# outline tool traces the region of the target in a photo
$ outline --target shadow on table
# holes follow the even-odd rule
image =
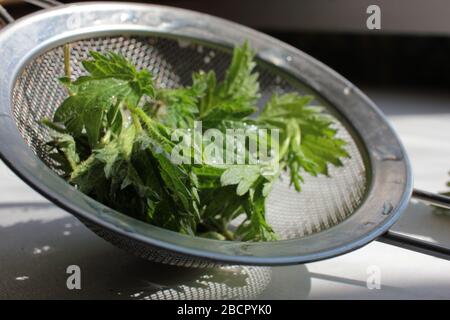
[[[95,235],[74,218],[51,204],[21,206],[17,205],[0,207],[0,299],[81,299],[271,299],[305,299],[311,296],[311,280],[352,286],[356,290],[367,287],[365,281],[344,278],[340,276],[310,272],[305,265],[272,268],[244,266],[230,266],[206,269],[178,267],[149,262],[133,256],[109,244]],[[437,243],[448,244],[448,233],[441,231],[448,230],[449,217],[436,215],[421,204],[412,203],[406,213],[394,227],[423,238],[428,237]],[[67,290],[66,280],[70,276],[66,272],[69,265],[78,265],[81,270],[81,290]],[[402,293],[400,288],[383,285],[383,296],[389,293],[398,294]],[[334,297],[348,298],[349,291],[335,292],[330,289]],[[425,283],[417,283],[422,288],[426,288]],[[370,298],[375,295],[370,291]]]
[[[74,218],[56,207],[39,205],[35,207],[26,207],[14,206],[7,208],[0,208],[0,254],[1,258],[0,279],[0,299],[27,299],[77,299],[81,298],[98,299],[262,299],[270,297],[270,290],[277,290],[276,296],[282,298],[302,298],[306,298],[310,289],[310,280],[306,267],[300,266],[295,269],[296,275],[289,281],[289,288],[280,287],[276,282],[289,280],[289,273],[282,268],[276,268],[245,266],[229,266],[205,269],[170,266],[143,260],[118,249],[96,236]],[[78,265],[81,271],[81,290],[68,290],[66,283],[69,276],[66,272],[69,265]]]

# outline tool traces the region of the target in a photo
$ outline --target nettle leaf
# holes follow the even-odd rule
[[[261,121],[282,121],[286,118],[298,118],[300,119],[304,117],[305,113],[304,107],[308,105],[312,101],[313,97],[307,95],[301,96],[296,93],[287,93],[289,94],[280,95],[276,94],[272,96],[270,100],[268,101],[258,119]]]
[[[244,241],[272,241],[278,239],[273,229],[267,222],[265,218],[265,208],[266,196],[263,195],[262,191],[264,187],[264,184],[260,184],[254,189],[250,189],[250,191],[243,206],[247,217],[244,221],[238,228],[235,235]]]
[[[75,82],[68,82],[67,78],[63,78],[62,83],[66,85],[72,94],[62,104],[55,112],[53,121],[64,124],[66,128],[73,136],[78,137],[85,131],[87,135],[89,143],[93,149],[98,144],[101,137],[105,117],[111,109],[121,104],[136,106],[143,95],[154,96],[154,90],[152,76],[148,70],[137,71],[134,66],[123,57],[114,53],[108,53],[104,55],[96,52],[90,52],[94,60],[83,61],[83,65],[91,75],[79,77]],[[119,126],[118,122],[120,118],[116,118],[116,127]]]
[[[199,188],[204,189],[211,189],[220,188],[221,186],[220,178],[226,169],[225,167],[221,167],[208,165],[199,165],[194,167],[193,165],[192,170],[195,174],[198,180]]]
[[[345,149],[346,141],[336,137],[337,130],[333,128],[333,120],[330,115],[323,113],[323,108],[312,106],[309,105],[314,98],[310,96],[302,96],[296,93],[291,93],[283,95],[274,95],[269,101],[256,121],[261,125],[265,124],[273,128],[277,128],[281,131],[280,144],[280,161],[285,163],[289,169],[292,183],[296,190],[300,191],[303,181],[302,170],[314,176],[321,174],[328,175],[328,165],[342,166],[342,159],[349,156]]]
[[[186,170],[184,167],[173,164],[165,154],[161,153],[153,153],[154,158],[156,161],[158,170],[164,189],[171,201],[172,205],[176,209],[176,213],[174,213],[174,218],[179,220],[175,224],[178,231],[189,234],[195,234],[196,227],[200,220],[199,204],[200,200],[197,192],[198,184],[197,179],[193,173]]]
[[[201,72],[194,73],[192,77],[192,87],[198,94],[199,99],[198,106],[199,116],[201,116],[214,106],[214,104],[216,97],[216,89],[217,81],[216,76],[214,71],[210,71],[207,73],[200,71]]]
[[[71,135],[67,134],[59,133],[55,133],[53,140],[49,141],[46,145],[48,147],[49,157],[53,159],[58,164],[56,169],[62,170],[64,176],[69,176],[71,173],[77,166],[80,161],[80,158],[77,152],[75,139]]]
[[[172,128],[193,128],[194,121],[198,113],[198,109],[197,105],[198,97],[201,93],[192,88],[178,88],[180,89],[163,90],[159,91],[157,99],[162,105],[162,114],[160,117],[162,123]]]
[[[216,128],[220,127],[226,121],[239,121],[254,113],[256,110],[256,108],[249,106],[240,106],[233,104],[222,103],[222,104],[210,109],[204,113],[201,119],[205,128]]]
[[[105,178],[104,164],[95,157],[95,154],[92,154],[89,158],[82,162],[75,168],[71,174],[69,181],[79,189],[83,193],[89,194],[99,186]]]
[[[220,179],[222,186],[237,185],[236,191],[237,195],[243,195],[249,191],[252,186],[261,176],[261,170],[260,166],[254,165],[235,165],[225,170]]]
[[[155,93],[152,74],[146,69],[138,71],[134,65],[123,56],[114,52],[110,52],[103,54],[94,51],[90,51],[90,54],[93,60],[86,60],[82,62],[84,67],[91,75],[93,77],[97,79],[104,78],[114,78],[128,81],[130,85],[139,96],[146,95],[153,97]],[[84,79],[84,77],[79,77],[79,81]]]
[[[199,118],[205,122],[205,127],[214,127],[216,123],[228,120],[241,120],[252,114],[256,111],[255,105],[260,96],[259,89],[258,74],[253,71],[256,65],[253,59],[254,54],[249,47],[247,42],[241,47],[235,47],[231,63],[222,82],[218,83],[215,74],[211,71],[207,73],[201,72],[193,75],[193,88],[200,88],[201,95],[199,103]]]
[[[179,202],[186,211],[191,211],[192,207],[191,203],[192,197],[188,183],[189,177],[187,172],[180,166],[174,165],[167,156],[161,153],[155,153],[154,156],[158,163],[162,179],[164,179],[165,187],[170,190],[175,200]]]
[[[260,96],[259,89],[258,74],[253,72],[256,65],[254,58],[254,54],[246,41],[242,47],[237,47],[234,49],[231,64],[228,69],[222,85],[218,89],[218,94],[221,99],[245,106],[245,107],[252,106],[256,103]]]

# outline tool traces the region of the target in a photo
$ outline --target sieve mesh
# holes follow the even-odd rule
[[[282,239],[300,238],[332,227],[345,219],[352,214],[362,201],[366,188],[366,171],[362,157],[352,136],[342,123],[335,121],[339,136],[348,142],[347,150],[352,157],[344,160],[344,167],[330,167],[330,177],[311,177],[306,175],[302,193],[298,193],[289,186],[288,174],[284,174],[280,182],[275,185],[267,204],[268,221]],[[170,88],[190,84],[192,72],[200,70],[215,70],[220,79],[232,58],[228,51],[186,40],[176,40],[159,37],[110,36],[85,39],[71,43],[71,63],[73,76],[78,77],[84,73],[80,62],[87,58],[89,50],[119,52],[128,58],[139,68],[147,68],[153,73],[157,85]],[[39,56],[29,63],[18,78],[13,93],[13,112],[18,129],[26,142],[37,156],[54,170],[54,165],[41,146],[49,139],[49,131],[38,123],[44,117],[51,118],[54,111],[67,95],[57,79],[64,74],[63,46],[52,49]],[[299,84],[259,62],[258,69],[262,94],[261,104],[276,92],[282,93],[295,91],[306,93],[304,88]]]

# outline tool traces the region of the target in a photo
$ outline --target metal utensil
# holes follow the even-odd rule
[[[328,258],[354,250],[384,235],[404,210],[412,194],[421,199],[446,207],[450,206],[449,198],[413,190],[410,164],[402,144],[382,113],[358,88],[329,68],[301,51],[271,37],[240,25],[204,14],[170,7],[115,2],[75,4],[44,10],[21,19],[1,30],[0,38],[0,157],[15,173],[47,198],[76,216],[97,234],[116,245],[147,259],[178,265],[195,266],[214,266],[221,263],[272,265],[301,263]],[[78,191],[59,177],[54,165],[41,147],[49,136],[49,131],[38,123],[44,117],[50,117],[67,95],[56,79],[64,73],[63,45],[70,43],[72,72],[75,77],[84,73],[80,61],[86,58],[89,50],[120,52],[140,68],[147,68],[154,74],[157,85],[169,87],[189,84],[192,71],[213,69],[221,77],[230,60],[231,48],[247,40],[256,52],[263,100],[275,92],[297,92],[311,94],[336,117],[340,136],[348,141],[348,150],[351,156],[341,168],[330,168],[330,177],[307,177],[303,191],[298,193],[291,189],[285,178],[275,186],[267,205],[268,221],[283,240],[271,242],[242,242],[220,241],[182,235],[135,220],[101,204]],[[449,252],[431,244],[396,242],[432,254],[449,257]]]

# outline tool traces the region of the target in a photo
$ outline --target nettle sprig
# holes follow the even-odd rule
[[[46,144],[49,155],[65,179],[79,190],[102,203],[123,213],[149,223],[181,233],[223,240],[264,241],[277,239],[275,232],[266,220],[265,203],[272,187],[283,171],[288,171],[292,185],[300,192],[304,174],[328,175],[328,165],[341,166],[343,157],[348,157],[343,140],[336,137],[332,118],[319,107],[312,105],[313,97],[293,93],[273,95],[257,116],[260,91],[254,54],[246,43],[234,49],[231,63],[223,80],[218,80],[214,71],[193,73],[191,86],[169,89],[157,88],[149,70],[137,70],[134,65],[118,53],[90,52],[90,59],[83,61],[83,65],[88,74],[73,81],[67,76],[60,79],[69,94],[53,115],[53,119],[43,119],[42,123],[51,129],[52,139]],[[219,164],[190,162],[176,163],[170,159],[177,142],[172,140],[175,130],[191,129],[198,120],[202,123],[202,134],[209,129],[215,129],[225,134],[228,129],[254,130],[261,129],[279,130],[279,141],[269,140],[269,145],[276,146],[278,151],[273,163]],[[245,216],[237,227],[230,227],[238,216]],[[249,147],[244,143],[246,160],[250,154]],[[222,155],[231,152],[224,147]]]

